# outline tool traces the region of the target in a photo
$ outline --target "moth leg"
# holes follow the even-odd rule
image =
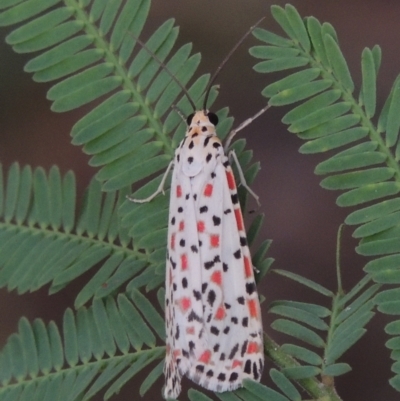
[[[240,184],[254,197],[258,205],[259,206],[260,206],[259,197],[248,185],[244,176],[244,174],[236,154],[234,150],[230,150],[228,154],[228,160],[232,159],[235,163],[237,168],[240,180]]]
[[[148,197],[144,199],[136,199],[131,197],[127,195],[126,198],[130,201],[137,203],[144,203],[149,202],[153,199],[160,193],[161,193],[165,194],[164,189],[165,182],[170,171],[175,161],[171,161],[168,166],[159,185],[157,189],[153,194]]]
[[[225,142],[224,149],[226,153],[228,149],[232,140],[237,133],[246,127],[270,108],[270,105],[268,105],[262,109],[253,116],[249,118],[244,121],[236,128],[231,131],[228,136]]]

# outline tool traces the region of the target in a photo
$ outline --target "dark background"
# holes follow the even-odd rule
[[[261,160],[262,169],[252,189],[260,196],[266,223],[260,237],[274,239],[269,255],[276,259],[273,267],[287,269],[305,275],[331,289],[336,290],[335,267],[336,234],[339,226],[351,210],[341,209],[334,204],[337,194],[319,188],[320,178],[313,174],[313,169],[326,155],[303,156],[296,152],[302,142],[287,131],[280,121],[287,110],[283,108],[273,108],[240,134],[247,139],[249,148],[254,150],[255,160]],[[46,93],[51,85],[34,83],[29,74],[23,73],[23,66],[31,56],[17,55],[1,40],[0,47],[0,160],[6,170],[13,161],[49,168],[56,163],[64,174],[69,168],[75,171],[80,194],[96,171],[87,165],[88,157],[70,143],[69,133],[73,124],[90,108],[59,114],[49,112],[50,102],[46,100]],[[293,4],[303,16],[313,15],[321,21],[332,23],[338,34],[340,43],[356,84],[356,98],[360,87],[360,60],[363,47],[378,44],[382,47],[383,57],[378,82],[378,112],[381,108],[400,67],[399,47],[400,39],[400,2],[387,0],[292,0]],[[181,28],[178,43],[194,42],[194,52],[201,52],[204,57],[198,73],[214,71],[233,45],[263,15],[268,15],[262,26],[281,34],[269,11],[270,1],[252,0],[187,0],[154,0],[142,39],[168,18],[173,17]],[[383,344],[386,339],[383,329],[387,319],[376,315],[366,336],[341,359],[353,366],[353,371],[337,380],[337,390],[344,400],[396,400],[400,397],[386,382],[392,376],[388,351]],[[215,109],[228,105],[237,124],[252,115],[267,102],[259,93],[269,83],[277,79],[279,75],[260,75],[251,70],[256,61],[248,55],[247,48],[256,41],[249,37],[243,46],[237,51],[218,78],[221,88]],[[20,296],[0,289],[0,344],[4,343],[9,335],[16,331],[19,318],[24,315],[32,320],[37,317],[60,323],[65,307],[73,305],[74,298],[82,284],[69,285],[62,293],[47,297],[47,288],[32,294]],[[275,299],[290,298],[305,301],[327,302],[325,299],[314,298],[312,293],[279,276],[269,275],[264,281],[260,290],[269,302]],[[360,279],[365,260],[354,253],[355,241],[351,239],[352,228],[344,230],[342,245],[342,265],[345,289],[349,289]],[[132,399],[138,396],[127,386],[116,399]],[[279,336],[268,328],[273,317],[264,312],[265,329],[279,341]],[[11,29],[0,29],[0,35],[3,39]],[[273,4],[285,5],[280,0]]]

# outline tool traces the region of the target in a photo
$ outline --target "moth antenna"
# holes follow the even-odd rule
[[[186,122],[186,119],[182,111],[174,104],[171,105],[171,106],[174,111],[179,115],[184,122]]]
[[[213,84],[215,80],[226,63],[237,49],[243,42],[252,32],[266,17],[264,15],[264,17],[260,19],[257,23],[250,28],[236,44],[231,50],[219,66],[212,77],[211,78],[206,89],[205,94],[203,105],[203,111],[207,110],[207,103],[210,91]]]
[[[158,57],[152,50],[148,48],[146,44],[137,37],[132,34],[130,35],[152,56],[155,61],[159,63],[159,64],[170,76],[174,81],[182,89],[190,103],[193,109],[193,111],[196,111],[196,106],[189,93],[182,83],[178,81],[178,80],[171,72],[168,68],[163,61],[161,61]]]

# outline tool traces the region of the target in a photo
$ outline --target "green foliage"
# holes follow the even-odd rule
[[[60,291],[82,274],[96,267],[96,271],[75,299],[75,312],[69,309],[65,312],[61,331],[53,322],[20,320],[19,331],[10,337],[0,354],[0,397],[9,400],[37,399],[86,400],[103,390],[106,400],[149,364],[156,362],[138,389],[143,396],[162,374],[164,351],[164,323],[159,311],[163,309],[166,232],[168,209],[168,182],[165,197],[159,196],[149,203],[137,204],[126,201],[132,185],[145,178],[149,182],[134,193],[134,198],[144,198],[153,193],[160,183],[161,175],[185,131],[185,124],[171,107],[175,105],[186,114],[192,111],[182,89],[146,49],[136,46],[135,38],[140,36],[150,8],[150,0],[3,0],[0,5],[0,26],[20,25],[5,38],[17,53],[36,53],[24,68],[38,82],[58,81],[49,90],[47,96],[54,112],[64,112],[95,102],[95,106],[75,124],[71,132],[72,143],[91,156],[90,165],[100,168],[87,189],[82,206],[76,207],[74,174],[68,172],[63,178],[56,166],[49,171],[13,164],[6,174],[0,173],[0,285],[21,293],[38,290],[49,283],[49,293]],[[346,224],[358,226],[352,234],[361,241],[356,251],[372,259],[365,265],[365,277],[345,295],[338,270],[338,289],[332,290],[296,273],[280,270],[274,271],[316,292],[324,300],[320,305],[293,300],[272,302],[269,311],[279,316],[271,327],[295,340],[279,347],[265,334],[265,352],[278,368],[268,371],[276,390],[248,380],[238,391],[214,395],[222,401],[301,401],[298,384],[314,398],[339,401],[335,391],[318,381],[317,374],[329,379],[347,373],[351,368],[342,358],[345,352],[366,333],[365,327],[376,311],[395,316],[400,315],[399,288],[400,235],[399,130],[400,79],[396,80],[376,123],[376,80],[381,61],[381,48],[364,49],[361,59],[362,85],[356,101],[354,94],[356,89],[333,27],[312,17],[303,20],[293,6],[282,7],[272,6],[272,15],[288,37],[284,37],[260,28],[253,35],[264,44],[250,48],[251,55],[262,60],[253,68],[260,73],[286,71],[288,75],[264,88],[262,92],[272,106],[295,105],[282,119],[288,130],[306,141],[299,151],[306,154],[332,151],[329,157],[317,165],[314,173],[327,176],[320,182],[323,188],[342,191],[337,200],[338,206],[356,206],[356,210],[346,218]],[[194,78],[201,55],[191,53],[190,43],[173,50],[179,30],[170,19],[152,33],[145,44],[187,88],[199,106],[209,79],[207,75]],[[400,320],[394,320],[384,328],[392,338],[386,344],[392,351],[394,377],[389,382],[400,391]],[[250,185],[259,169],[243,139],[232,143]],[[257,268],[256,281],[263,279],[274,260],[265,256],[271,242],[266,240],[253,253],[253,263]],[[219,111],[218,135],[224,140],[234,123],[226,108]],[[263,222],[262,215],[255,217],[248,231],[249,245],[254,244]],[[190,388],[188,398],[194,401],[206,401],[212,398]],[[242,207],[246,205],[247,192],[240,187],[239,196]],[[153,305],[148,298],[157,295],[159,305]],[[209,104],[217,97],[217,90],[213,87]]]
[[[316,166],[315,174],[327,176],[320,182],[323,188],[343,191],[336,200],[339,207],[357,206],[357,210],[348,215],[345,222],[350,225],[358,225],[352,236],[361,240],[356,250],[362,255],[374,257],[363,269],[377,284],[391,284],[397,286],[400,282],[399,266],[400,254],[400,216],[399,212],[400,172],[398,162],[400,153],[399,128],[400,80],[396,78],[389,96],[375,124],[372,119],[376,112],[376,80],[381,60],[381,52],[379,46],[364,49],[361,60],[362,86],[357,100],[353,95],[355,87],[345,59],[340,49],[337,35],[330,24],[320,22],[313,17],[301,18],[293,6],[288,5],[283,8],[272,5],[272,14],[289,38],[282,37],[260,28],[254,30],[254,37],[267,44],[253,47],[249,51],[254,57],[264,60],[256,64],[254,70],[263,73],[301,68],[264,88],[262,92],[269,100],[269,104],[276,106],[297,104],[283,117],[282,122],[288,125],[288,130],[306,141],[300,148],[300,152],[305,154],[337,151]],[[392,315],[400,315],[397,289],[387,290],[372,298],[378,287],[372,286],[370,295],[360,295],[360,311],[348,318],[347,326],[339,319],[341,330],[350,333],[347,342],[339,343],[335,334],[327,337],[334,343],[326,343],[325,353],[330,364],[363,334],[363,326],[370,318],[371,309],[375,302],[379,311]],[[323,346],[322,338],[295,322],[284,320],[273,323],[277,329],[295,336],[317,347]],[[322,373],[333,376],[348,371],[347,365],[320,366]],[[307,282],[291,273],[284,274],[307,286]],[[325,295],[318,284],[308,282],[308,286]],[[290,318],[297,320],[302,314],[285,311]],[[389,339],[388,348],[399,349],[399,345]],[[400,389],[398,375],[391,382],[396,389]],[[313,320],[308,316],[303,320],[309,325]],[[393,357],[397,362],[399,357],[397,352]],[[345,316],[345,308],[338,316]],[[348,306],[354,313],[354,306]]]
[[[64,400],[88,400],[100,391],[106,391],[104,398],[108,399],[120,390],[123,385],[148,365],[164,356],[165,350],[163,346],[156,346],[156,334],[164,340],[164,334],[160,327],[161,316],[157,314],[157,319],[148,319],[148,313],[152,314],[152,307],[137,303],[135,293],[131,298],[121,294],[116,298],[109,297],[103,300],[96,300],[90,308],[82,307],[75,312],[68,308],[63,317],[62,336],[54,321],[47,325],[40,319],[35,319],[31,325],[25,317],[19,321],[19,330],[9,338],[1,353],[0,362],[0,399],[18,400],[21,394],[28,393],[30,400],[57,399]],[[142,395],[146,392],[154,381],[158,379],[162,372],[158,364],[142,383],[140,390]]]

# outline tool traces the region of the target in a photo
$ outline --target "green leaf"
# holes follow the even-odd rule
[[[366,127],[356,127],[333,134],[320,138],[308,142],[301,146],[299,150],[300,153],[308,154],[321,152],[325,152],[350,143],[358,140],[368,135],[369,131]],[[316,174],[320,174],[317,169],[322,167],[321,165],[325,166],[326,161],[317,166],[316,171],[315,169]],[[347,156],[343,156],[344,159]]]
[[[323,306],[307,303],[291,301],[275,301],[271,303],[271,307],[273,306],[280,305],[297,308],[308,312],[322,318],[327,317],[331,315],[331,311]]]
[[[273,59],[286,58],[295,57],[299,55],[300,51],[296,49],[284,47],[270,46],[255,46],[251,48],[250,47],[249,52],[253,57],[261,59]]]
[[[25,20],[43,11],[60,2],[60,0],[30,0],[20,4],[18,4],[8,9],[0,14],[0,26],[6,26],[14,24]]]
[[[393,177],[394,173],[395,173],[394,169],[383,167],[381,168],[371,168],[367,170],[353,172],[336,175],[328,177],[321,181],[320,185],[325,189],[336,190],[342,189],[356,188],[364,185],[371,184],[388,180]]]
[[[161,361],[150,373],[143,382],[139,389],[139,393],[143,398],[143,396],[151,387],[154,383],[161,375],[163,373],[164,361]]]
[[[271,389],[263,385],[252,380],[246,379],[243,382],[244,388],[257,397],[262,400],[277,401],[290,401],[285,397],[274,390]]]
[[[337,157],[333,157],[317,165],[315,172],[317,174],[324,174],[358,168],[363,167],[371,166],[371,165],[383,163],[388,158],[385,154],[378,152],[365,152]]]
[[[282,120],[283,123],[288,124],[292,124],[301,119],[313,114],[315,112],[330,105],[340,98],[341,93],[338,89],[333,89],[322,93],[308,100],[299,106],[296,107],[286,114]]]
[[[400,199],[396,198],[394,199],[386,200],[374,205],[363,208],[354,212],[347,216],[345,223],[351,225],[356,225],[369,222],[383,217],[389,214],[400,210]]]
[[[400,333],[400,320],[397,320],[386,325],[385,328],[385,332],[390,335],[399,335]]]
[[[270,100],[269,104],[273,106],[281,106],[291,104],[315,95],[331,87],[333,83],[333,81],[326,79],[321,80],[313,81],[306,83],[293,87],[286,89],[281,90],[278,94],[272,96]],[[262,93],[262,95],[268,97],[267,92],[268,86]]]
[[[189,399],[192,401],[212,401],[212,399],[208,397],[204,394],[198,391],[193,389],[189,389],[188,394]]]
[[[317,292],[321,293],[321,294],[329,297],[333,297],[333,293],[329,290],[318,284],[297,274],[285,270],[277,269],[272,270],[276,273],[289,278],[298,282],[312,289]]]
[[[286,15],[291,26],[298,40],[303,48],[306,52],[310,52],[311,48],[311,45],[308,33],[301,17],[296,9],[291,5],[289,4],[285,6]]]
[[[314,332],[297,323],[290,321],[282,319],[277,319],[272,323],[271,327],[278,331],[294,337],[314,346],[320,348],[324,348],[324,342],[321,337]]]
[[[400,105],[400,80],[397,80],[393,89],[389,108],[387,117],[386,130],[386,145],[389,147],[393,146],[397,141],[399,132],[400,124],[400,116],[398,112]]]
[[[267,97],[271,97],[283,91],[297,87],[304,84],[312,81],[320,76],[320,70],[317,68],[310,68],[294,73],[267,86],[262,92],[263,96]]]
[[[328,34],[323,35],[323,40],[327,56],[334,73],[345,89],[351,93],[354,91],[354,84],[352,79],[345,59],[337,43],[333,37]]]
[[[300,346],[291,344],[284,344],[281,346],[281,350],[297,359],[298,359],[312,365],[317,365],[317,366],[322,364],[322,359],[319,355],[314,352]]]
[[[370,236],[386,230],[400,223],[400,212],[396,212],[388,215],[384,217],[377,219],[372,222],[367,223],[359,227],[354,231],[353,236],[355,238],[360,238]]]
[[[321,24],[316,18],[311,16],[307,18],[307,26],[309,35],[312,42],[313,48],[316,53],[316,57],[317,61],[321,61],[327,67],[329,63],[325,49],[325,47],[322,36]]]
[[[294,44],[289,40],[287,39],[277,35],[276,34],[261,28],[257,27],[252,32],[255,37],[260,40],[273,45],[281,47],[290,47]]]
[[[273,313],[299,321],[319,330],[328,330],[329,326],[319,318],[309,312],[298,309],[280,305],[270,307],[269,312]]]
[[[362,54],[362,94],[366,112],[368,118],[372,118],[374,116],[376,107],[376,76],[375,63],[373,55],[371,49],[365,48]]]
[[[330,376],[339,376],[344,374],[347,373],[352,370],[351,366],[346,363],[339,363],[331,365],[330,365],[324,368],[322,372],[323,375]]]
[[[357,124],[360,120],[360,116],[355,115],[351,114],[345,115],[326,122],[321,124],[297,134],[301,138],[306,140],[329,136],[332,134],[340,133],[340,132]],[[333,157],[338,156],[341,152]]]
[[[271,6],[271,11],[272,15],[274,18],[286,33],[287,35],[293,39],[296,39],[295,31],[293,29],[290,23],[287,15],[286,10],[279,6],[275,5]]]
[[[301,396],[294,385],[287,379],[285,375],[282,374],[282,373],[275,369],[271,369],[270,374],[271,378],[277,386],[290,400],[295,401],[301,401]]]
[[[337,199],[337,205],[342,207],[347,206],[352,206],[389,196],[397,194],[400,190],[400,184],[393,182],[370,184],[350,191],[344,194],[340,195]]]
[[[276,59],[270,60],[257,63],[253,68],[256,72],[263,73],[268,73],[287,70],[293,68],[302,67],[308,64],[309,60],[305,57],[283,57]]]

